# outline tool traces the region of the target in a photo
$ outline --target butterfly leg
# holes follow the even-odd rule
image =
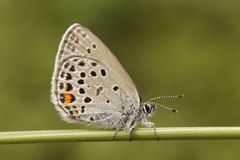
[[[110,141],[114,141],[116,137],[116,136],[120,130],[119,126],[117,129],[116,127],[116,129],[113,136],[110,138]]]
[[[120,130],[120,128],[117,128],[115,131],[114,135],[110,138],[110,141],[114,141],[116,137],[116,136]],[[133,141],[132,140],[132,134],[135,128],[132,128],[129,133],[129,142]]]
[[[149,128],[152,128],[154,131],[155,136],[157,141],[159,141],[160,140],[157,134],[155,124],[151,122],[145,122],[144,125],[145,126]]]
[[[114,134],[113,137],[110,138],[110,141],[114,141],[118,133],[122,128],[123,120],[122,119],[119,121]]]
[[[132,140],[132,134],[135,128],[136,127],[132,127],[129,133],[129,142],[133,141]]]

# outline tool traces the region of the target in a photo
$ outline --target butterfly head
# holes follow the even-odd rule
[[[156,106],[155,103],[151,102],[146,102],[148,103],[144,103],[142,104],[143,110],[143,112],[149,117],[151,117],[155,111],[156,110]]]
[[[168,110],[177,113],[175,112],[179,112],[178,111],[170,107],[168,107],[164,105],[154,102],[151,101],[159,99],[178,98],[182,98],[184,95],[182,94],[181,95],[171,96],[165,96],[155,97],[150,99],[146,102],[141,105],[143,109],[143,113],[149,117],[151,117],[157,108],[158,106]]]

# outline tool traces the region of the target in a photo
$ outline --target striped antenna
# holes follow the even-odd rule
[[[164,96],[154,97],[148,100],[147,102],[150,102],[154,100],[163,99],[171,99],[180,98],[184,97],[184,94],[178,94],[180,95],[170,96]]]
[[[175,113],[179,113],[178,112],[177,110],[172,108],[158,103],[152,102],[150,102],[157,106],[161,107],[169,111],[171,111]]]

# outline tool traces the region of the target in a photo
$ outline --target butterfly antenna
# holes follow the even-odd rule
[[[151,103],[155,104],[155,105],[163,108],[169,111],[176,113],[179,112],[177,110],[172,108],[158,103],[152,102]]]
[[[178,94],[180,95],[168,96],[164,96],[154,97],[148,100],[148,102],[159,99],[171,99],[180,98],[184,97],[184,94]]]

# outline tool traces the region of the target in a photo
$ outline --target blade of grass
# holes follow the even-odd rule
[[[61,142],[93,142],[100,141],[104,142],[117,141],[129,141],[129,136],[127,132],[119,132],[114,140],[111,140],[115,132],[114,130],[48,130],[42,131],[27,131],[5,132],[0,132],[0,144],[15,144],[34,143],[38,143]],[[160,140],[200,140],[223,139],[240,139],[240,127],[173,127],[169,128],[156,128],[156,132]],[[132,141],[140,140],[141,141],[153,140],[156,141],[156,137],[154,133],[153,129],[139,128],[134,131],[131,138]]]

